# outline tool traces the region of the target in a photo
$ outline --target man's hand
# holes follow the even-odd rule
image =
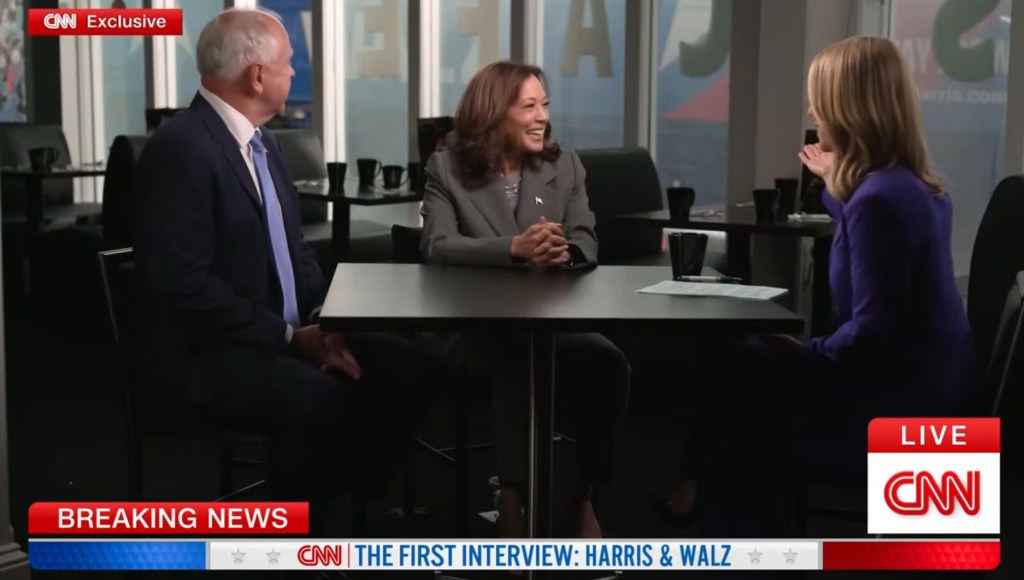
[[[337,333],[325,334],[323,342],[325,346],[326,355],[321,367],[322,370],[339,370],[355,380],[359,380],[363,374],[360,366],[354,356],[349,349],[342,335]]]
[[[296,356],[325,371],[330,370],[339,370],[357,381],[362,375],[362,370],[341,335],[336,333],[328,334],[323,333],[317,325],[308,325],[295,330],[290,345],[292,351]]]

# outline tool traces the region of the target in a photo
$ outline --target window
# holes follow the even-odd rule
[[[510,0],[442,0],[441,6],[440,29],[441,50],[440,55],[441,115],[453,115],[464,90],[469,81],[478,70],[489,63],[506,58],[510,55]]]
[[[312,13],[311,0],[260,0],[259,7],[275,13],[281,20],[289,35],[293,51],[291,62],[295,75],[292,82],[284,116],[293,127],[302,128],[312,128],[313,95],[312,42]]]
[[[576,149],[619,146],[623,145],[624,101],[624,86],[625,0],[549,0],[542,2],[541,20],[531,24],[543,28],[538,31],[543,41],[541,62],[547,77],[552,129],[555,137],[563,146]]]
[[[145,54],[143,38],[139,36],[104,36],[101,40],[101,60],[103,105],[103,145],[109,148],[115,137],[122,135],[142,135],[146,133],[145,111],[146,105],[144,63]],[[143,8],[142,0],[129,0],[125,3],[127,8]]]
[[[656,44],[652,59],[654,86],[652,111],[655,115],[655,159],[663,186],[682,185],[695,188],[697,204],[725,202],[728,142],[730,15],[730,0],[658,0],[655,15]]]
[[[387,164],[406,164],[409,154],[407,43],[407,0],[345,0],[344,5],[348,45],[346,55],[346,160],[351,166],[357,158],[372,158]]]
[[[1011,2],[1007,0],[968,2],[951,2],[939,0],[894,0],[891,9],[891,36],[899,45],[914,78],[921,102],[926,135],[933,161],[953,199],[954,207],[953,253],[956,272],[962,276],[968,273],[974,238],[991,192],[1002,177]]]
[[[175,86],[176,104],[170,106],[188,107],[199,88],[200,84],[195,57],[196,46],[201,32],[208,22],[223,10],[225,5],[221,2],[208,0],[174,0],[173,7],[182,8],[183,26],[183,35],[174,39]]]

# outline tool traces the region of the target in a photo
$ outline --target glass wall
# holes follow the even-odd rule
[[[657,166],[663,186],[682,185],[695,188],[697,204],[718,203],[725,201],[728,140],[730,20],[730,0],[658,0],[655,15],[656,42],[652,60],[655,89],[652,93],[652,114],[656,114],[654,135]]]
[[[311,0],[260,0],[259,6],[276,14],[282,22],[289,35],[293,51],[291,62],[295,75],[293,79],[284,117],[293,128],[313,128],[313,113],[312,16]]]
[[[1006,88],[1009,54],[1011,0],[979,0],[968,2],[941,0],[893,0],[891,17],[891,37],[899,44],[913,75],[921,101],[928,143],[935,164],[953,198],[955,214],[953,239],[954,261],[958,275],[966,275],[969,270],[970,256],[978,226],[991,192],[1002,177],[1006,104]]]
[[[625,11],[626,0],[543,0],[542,21],[533,24],[542,28],[542,65],[548,78],[551,122],[554,136],[565,147],[576,149],[619,146],[623,145],[624,99]]]
[[[510,0],[441,0],[440,33],[441,115],[453,115],[465,87],[474,74],[485,65],[508,57],[510,53]]]
[[[107,147],[120,135],[144,135],[146,131],[145,110],[146,105],[145,76],[145,54],[143,38],[138,36],[106,36],[101,39],[103,86],[104,136]],[[126,0],[126,8],[143,8],[142,0]]]
[[[175,74],[177,107],[188,107],[200,86],[198,71],[196,67],[195,50],[200,33],[207,23],[224,9],[224,2],[209,0],[174,0],[174,7],[182,7],[183,27],[183,35],[175,39],[175,56],[176,76]]]
[[[344,0],[345,20],[348,44],[346,54],[346,114],[345,121],[347,161],[351,164],[358,158],[373,158],[388,164],[406,164],[409,155],[408,120],[407,0]]]

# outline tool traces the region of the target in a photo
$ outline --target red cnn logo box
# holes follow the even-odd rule
[[[998,418],[878,418],[869,423],[868,432],[868,534],[998,534],[1000,530],[1000,423]]]

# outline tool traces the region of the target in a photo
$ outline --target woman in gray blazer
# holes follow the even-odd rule
[[[424,232],[421,251],[430,264],[532,268],[565,268],[597,263],[597,240],[585,188],[585,173],[577,155],[551,142],[547,99],[541,69],[510,62],[497,62],[484,68],[471,80],[459,104],[450,149],[432,155],[427,164],[423,206]],[[571,524],[580,538],[601,538],[601,531],[591,499],[596,487],[610,480],[614,447],[628,397],[630,369],[624,354],[601,334],[557,334],[556,392],[560,395],[570,393],[570,406],[578,413],[579,475],[571,508]],[[501,537],[520,537],[525,533],[521,484],[525,481],[527,434],[529,367],[527,336],[480,334],[461,336],[451,354],[459,353],[470,369],[477,369],[492,380],[492,408],[501,493],[498,526]]]

